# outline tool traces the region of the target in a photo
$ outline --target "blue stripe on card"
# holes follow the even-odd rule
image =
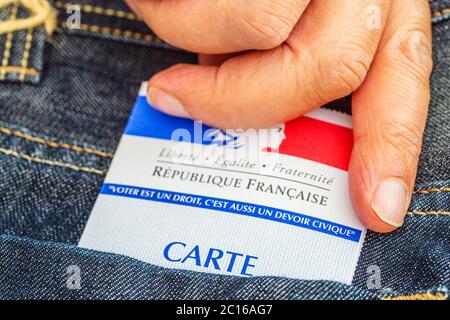
[[[270,207],[243,202],[204,196],[191,194],[174,192],[162,190],[145,188],[133,186],[105,183],[100,192],[102,194],[160,202],[207,209],[236,214],[278,222],[319,232],[334,236],[355,242],[359,242],[362,234],[361,230],[356,229],[332,222],[293,212]]]
[[[144,96],[138,96],[131,114],[125,129],[125,134],[146,137],[156,138],[170,140],[190,142],[204,144],[211,144],[211,139],[205,139],[205,133],[209,130],[214,130],[213,128],[192,120],[170,116],[161,112],[150,106]]]

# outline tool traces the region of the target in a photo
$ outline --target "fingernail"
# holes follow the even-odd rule
[[[158,88],[151,87],[148,91],[148,95],[147,98],[149,103],[155,108],[167,114],[178,117],[186,118],[190,118],[189,114],[185,110],[181,103],[174,97],[168,94],[164,91]]]
[[[400,180],[396,178],[389,178],[381,181],[373,195],[371,207],[379,217],[382,220],[386,223],[396,227],[402,226],[409,202],[408,198],[407,189],[404,183]]]

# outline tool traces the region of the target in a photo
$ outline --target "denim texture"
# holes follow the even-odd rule
[[[434,67],[431,84],[431,103],[413,198],[403,228],[391,234],[382,235],[369,232],[364,243],[352,286],[326,281],[309,281],[272,277],[243,278],[167,269],[147,264],[127,257],[78,248],[77,245],[130,112],[141,82],[162,69],[179,62],[195,63],[197,56],[172,48],[161,41],[118,0],[51,1],[59,11],[59,23],[55,34],[49,38],[41,25],[33,31],[27,68],[35,70],[33,74],[8,73],[0,83],[0,298],[107,299],[372,299],[387,297],[424,297],[447,298],[450,284],[450,172],[448,161],[450,154],[450,4],[448,0],[429,2],[433,13]],[[10,64],[21,66],[27,36],[25,30],[13,35]],[[64,23],[67,17],[65,10],[68,4],[82,4],[82,30],[68,30]],[[72,264],[81,268],[82,287],[79,291],[66,288],[67,269]],[[369,275],[366,268],[372,265],[379,266],[382,278],[380,290],[369,290],[366,285]],[[7,37],[0,34],[0,57],[5,54]],[[344,104],[343,110],[349,111],[350,102],[348,98],[328,107]],[[0,19],[5,20],[11,12],[0,10]]]
[[[13,71],[11,72],[5,72],[5,70],[0,70],[0,80],[19,81],[27,83],[37,83],[40,79],[40,74],[43,68],[43,57],[46,38],[46,30],[42,25],[30,30],[20,30],[9,35],[11,36],[0,36],[1,60],[1,66],[11,67],[20,66],[25,71],[21,73]],[[0,21],[6,21],[13,18],[20,19],[24,19],[30,16],[28,10],[20,6],[15,6],[11,5],[0,11]],[[10,59],[5,59],[8,55]]]

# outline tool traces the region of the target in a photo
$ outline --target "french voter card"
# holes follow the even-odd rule
[[[352,146],[351,116],[325,109],[319,109],[295,120],[266,129],[230,130],[219,130],[196,121],[168,116],[154,109],[147,103],[144,83],[100,192],[79,243],[81,247],[124,255],[163,267],[246,277],[263,276],[278,276],[314,280],[330,280],[351,283],[366,231],[351,206],[347,185],[349,160]]]

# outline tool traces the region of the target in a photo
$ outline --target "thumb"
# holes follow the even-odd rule
[[[304,92],[311,87],[298,88],[298,73],[304,74],[313,81],[312,72],[305,72],[303,68],[304,64],[295,60],[299,57],[281,46],[272,50],[246,53],[230,58],[220,65],[198,65],[182,64],[176,65],[155,75],[149,80],[148,89],[148,99],[150,104],[163,112],[180,117],[186,117],[201,121],[218,128],[247,128],[268,127],[275,124],[284,122],[312,109],[317,103],[304,98],[298,99],[302,96],[313,96]]]

